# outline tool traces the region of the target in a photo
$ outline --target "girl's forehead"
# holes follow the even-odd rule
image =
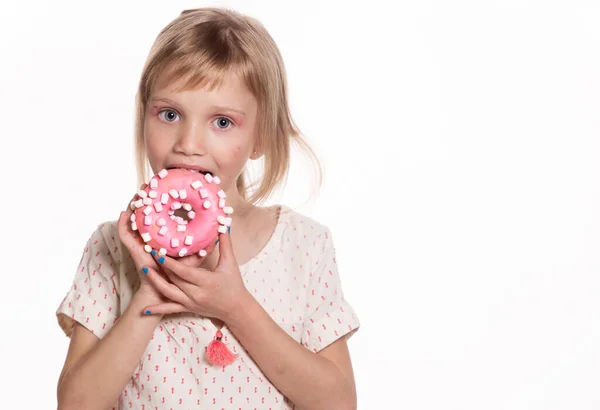
[[[226,98],[233,98],[237,100],[255,100],[254,96],[240,76],[233,73],[228,73],[219,78],[209,77],[200,77],[190,78],[190,76],[168,76],[168,73],[163,73],[158,78],[150,94],[151,97],[160,94],[168,94],[172,96],[180,94],[187,94],[195,92],[205,94],[217,95]]]

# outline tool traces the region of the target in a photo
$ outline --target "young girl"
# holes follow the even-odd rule
[[[130,209],[122,212],[118,221],[100,224],[87,243],[71,289],[56,312],[60,324],[71,341],[58,386],[58,409],[310,409],[356,409],[355,385],[347,340],[360,326],[351,306],[343,298],[330,229],[284,206],[264,207],[256,206],[282,182],[288,170],[290,142],[295,142],[306,148],[292,121],[288,108],[285,71],[277,46],[262,25],[253,19],[228,10],[209,8],[183,12],[160,33],[153,46],[143,70],[137,96],[136,132],[137,164],[141,180],[146,180],[147,164],[155,174],[164,168],[192,168],[219,176],[228,199],[235,212],[230,234],[221,234],[207,256],[163,257],[145,252],[141,239],[129,227]],[[206,359],[206,347],[217,337],[236,357],[230,365],[215,365]],[[264,160],[264,176],[253,191],[242,175],[248,160]]]

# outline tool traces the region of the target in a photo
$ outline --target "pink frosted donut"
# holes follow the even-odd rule
[[[189,255],[197,252],[202,256],[206,256],[205,249],[214,243],[219,233],[225,233],[231,224],[232,207],[226,206],[226,193],[219,188],[220,178],[190,170],[176,168],[169,170],[164,169],[151,178],[146,188],[139,191],[136,200],[132,201],[131,206],[134,211],[131,220],[131,226],[134,231],[138,231],[145,243],[145,251],[157,250],[159,255],[168,255],[173,257]]]

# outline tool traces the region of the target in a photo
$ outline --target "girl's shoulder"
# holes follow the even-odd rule
[[[90,256],[94,256],[99,264],[103,262],[104,266],[108,265],[125,270],[129,269],[134,265],[129,252],[119,237],[118,224],[118,220],[110,220],[99,223],[91,233],[88,239],[86,247],[86,251],[94,251]]]
[[[105,221],[100,223],[95,226],[91,232],[89,236],[88,243],[94,245],[98,247],[106,247],[116,252],[116,249],[121,247],[121,242],[118,233],[117,220],[111,221]]]
[[[118,229],[116,220],[110,220],[108,221],[104,221],[96,224],[90,231],[90,238],[94,238],[98,240],[101,239],[103,240],[112,239],[113,235],[115,240],[118,240]]]
[[[296,242],[308,242],[312,244],[318,243],[323,244],[330,239],[331,235],[329,227],[323,223],[301,212],[291,208],[285,205],[281,205],[281,207],[278,226],[281,226],[281,235],[285,238],[285,242],[293,241]]]
[[[75,321],[81,323],[99,337],[103,337],[129,302],[131,295],[132,284],[138,275],[126,275],[131,271],[128,256],[118,235],[117,221],[106,221],[95,226],[89,235],[82,252],[79,264],[74,274],[71,288],[63,299],[56,312],[58,323],[67,336],[71,335]]]
[[[328,229],[326,225],[315,219],[297,210],[286,205],[280,205],[280,221],[292,226],[297,227],[301,227],[311,229],[324,230]]]

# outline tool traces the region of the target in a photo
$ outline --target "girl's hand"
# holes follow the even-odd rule
[[[213,253],[216,248],[216,242],[204,249],[207,253],[206,256],[202,257],[197,253],[187,255],[183,257],[178,257],[177,260],[184,265],[191,267],[200,268],[203,263],[207,257]]]
[[[226,234],[219,234],[219,258],[214,272],[209,270],[187,265],[178,260],[167,256],[161,257],[156,257],[171,283],[166,280],[154,269],[150,269],[147,278],[162,295],[172,301],[169,302],[152,305],[145,308],[153,314],[167,314],[185,312],[191,312],[202,316],[214,318],[227,322],[228,317],[236,308],[239,301],[243,300],[248,293],[243,283],[237,262],[234,255],[230,235]]]
[[[151,255],[144,250],[144,244],[138,234],[132,231],[130,218],[133,213],[128,204],[127,210],[121,213],[118,222],[118,234],[121,241],[129,252],[133,261],[141,282],[137,293],[150,303],[158,303],[167,302],[166,298],[146,279],[145,269],[153,269],[156,275],[164,275]],[[137,199],[137,193],[133,199]],[[144,184],[141,188],[142,190],[145,186]]]

